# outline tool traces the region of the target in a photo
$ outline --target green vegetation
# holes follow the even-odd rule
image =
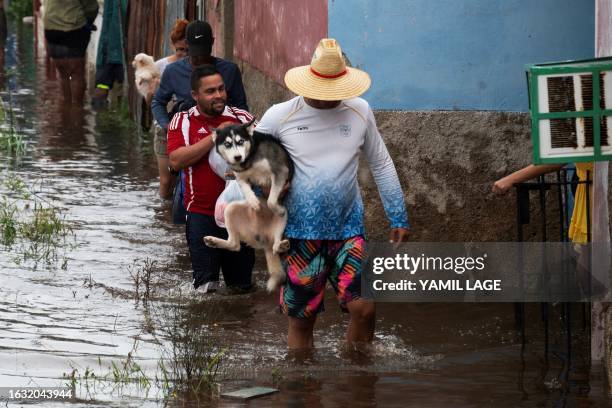
[[[71,248],[71,239],[74,235],[70,224],[66,219],[61,209],[48,202],[28,188],[23,180],[10,172],[4,179],[0,178],[8,192],[4,196],[0,202],[0,241],[7,251],[12,253],[14,261],[19,264],[23,261],[33,261],[36,266],[40,262],[50,264],[59,260],[60,250]],[[61,260],[61,267],[66,270],[67,260],[64,255]]]
[[[2,202],[0,205],[0,222],[1,242],[6,248],[11,246],[16,242],[18,225],[16,218],[17,208],[15,204],[9,201],[4,197]]]
[[[138,343],[137,340],[125,360],[104,365],[99,357],[97,369],[77,367],[71,364],[71,372],[62,374],[67,386],[71,387],[80,398],[88,400],[94,399],[97,393],[122,397],[134,396],[136,392],[140,398],[159,398],[165,400],[194,401],[209,400],[213,394],[228,351],[217,346],[212,323],[219,315],[222,304],[208,304],[204,305],[200,302],[193,302],[184,297],[180,297],[177,303],[165,304],[156,304],[156,321],[145,330],[152,335],[160,346],[161,356],[157,362],[155,373],[147,373],[137,362],[135,358]],[[142,268],[140,262],[134,262],[134,269]],[[151,389],[157,389],[157,395],[152,395]]]
[[[201,302],[191,301],[186,298],[181,297],[179,302],[165,305],[159,309],[160,317],[158,325],[162,333],[157,337],[160,344],[165,344],[162,348],[162,378],[171,378],[170,396],[181,394],[197,399],[203,396],[210,396],[214,390],[215,383],[222,370],[223,363],[227,354],[227,349],[219,347],[213,331],[214,323],[221,314],[222,304],[208,301],[204,306]]]
[[[153,288],[152,286],[154,274],[157,265],[157,261],[148,258],[143,259],[145,260],[137,259],[134,262],[126,268],[128,273],[132,279],[135,289],[135,298],[137,305],[140,300],[145,304],[150,300]]]
[[[79,398],[90,400],[94,399],[96,392],[113,395],[122,396],[127,392],[126,387],[134,387],[136,391],[145,393],[145,398],[147,397],[151,386],[151,382],[143,370],[133,357],[137,347],[137,341],[135,341],[132,351],[129,352],[126,359],[117,364],[114,360],[103,375],[102,359],[98,356],[98,372],[87,366],[82,373],[78,367],[71,366],[72,369],[70,373],[63,373],[62,377],[66,380],[65,386],[70,387],[73,391],[73,395],[77,396],[77,385]]]
[[[27,146],[22,134],[17,130],[16,120],[12,104],[12,97],[9,89],[9,97],[8,104],[6,103],[0,98],[0,122],[4,123],[0,127],[0,150],[11,156],[18,158],[20,158],[25,154]]]
[[[98,124],[103,128],[117,130],[123,134],[136,133],[138,132],[138,127],[130,115],[127,101],[125,98],[121,98],[116,104],[111,104],[108,109],[98,112],[97,117]]]
[[[8,15],[16,21],[21,22],[24,16],[32,16],[33,12],[33,0],[11,0],[9,6],[8,11]]]

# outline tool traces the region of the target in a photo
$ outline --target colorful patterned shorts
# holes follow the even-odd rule
[[[280,308],[287,315],[300,318],[308,318],[314,316],[325,308],[323,304],[326,283],[329,279],[343,311],[347,311],[346,304],[361,297],[361,272],[362,262],[365,256],[365,240],[363,236],[356,236],[345,240],[309,240],[291,239],[291,247],[284,260],[285,267],[287,272],[287,280],[280,292]]]

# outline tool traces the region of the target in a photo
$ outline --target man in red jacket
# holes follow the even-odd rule
[[[176,113],[168,127],[168,151],[171,168],[185,170],[185,184],[184,205],[187,212],[186,233],[193,269],[193,283],[195,288],[205,293],[217,290],[219,283],[219,268],[223,271],[224,280],[227,286],[245,290],[251,287],[251,277],[254,260],[254,250],[243,246],[239,253],[209,247],[204,244],[203,237],[209,234],[227,240],[227,231],[217,226],[214,219],[215,202],[225,187],[225,180],[221,179],[211,168],[208,161],[208,155],[214,144],[212,140],[212,129],[217,128],[226,123],[247,123],[254,117],[246,111],[226,105],[227,95],[223,79],[215,67],[211,65],[204,65],[195,69],[191,78],[192,96],[198,104],[187,111]]]

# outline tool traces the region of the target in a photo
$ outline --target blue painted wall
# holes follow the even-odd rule
[[[365,70],[372,76],[373,86],[364,96],[377,109],[426,110],[481,110],[526,111],[528,106],[524,65],[529,63],[588,58],[594,57],[594,0],[329,0],[329,36],[337,39],[354,66]]]

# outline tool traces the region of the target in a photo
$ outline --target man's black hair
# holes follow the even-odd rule
[[[199,91],[200,81],[201,78],[217,74],[221,75],[214,65],[206,64],[196,67],[193,71],[191,77],[191,89],[195,92]]]

